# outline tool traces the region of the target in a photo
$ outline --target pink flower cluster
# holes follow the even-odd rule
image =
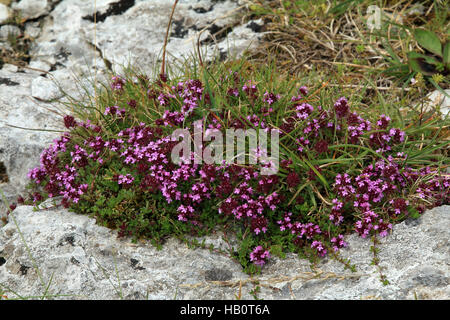
[[[113,76],[111,80],[112,80],[111,85],[111,89],[114,91],[121,91],[126,83],[125,79],[124,79],[119,76]]]
[[[263,101],[267,103],[269,106],[273,104],[278,101],[281,97],[280,95],[272,93],[266,91],[263,96]]]
[[[124,175],[118,175],[117,180],[118,184],[121,185],[131,185],[135,179],[134,178],[132,175],[128,174]]]
[[[311,247],[311,248],[316,249],[317,253],[319,257],[324,257],[327,253],[327,251],[324,246],[322,242],[320,241],[316,241],[316,240],[312,242]]]
[[[105,110],[104,115],[115,115],[119,117],[123,117],[127,111],[123,108],[120,109],[118,106],[113,106],[111,107],[107,107]]]
[[[335,181],[334,188],[341,200],[335,198],[333,201],[334,206],[330,215],[330,220],[336,221],[336,217],[340,217],[342,223],[342,202],[352,201],[354,210],[361,213],[362,218],[355,223],[355,230],[363,237],[367,237],[372,231],[376,232],[381,236],[386,236],[393,226],[380,217],[381,212],[377,213],[375,211],[380,203],[387,201],[391,205],[383,211],[388,214],[399,215],[408,215],[410,202],[403,197],[395,197],[402,189],[407,188],[414,187],[420,179],[431,172],[428,170],[424,170],[415,171],[408,167],[401,168],[392,156],[388,156],[388,161],[382,160],[377,161],[374,165],[369,165],[364,169],[362,174],[352,177],[347,174],[337,174]],[[436,195],[436,191],[444,189],[449,186],[449,178],[440,178],[435,171],[436,177],[431,179],[426,183],[419,184],[416,192],[420,195],[422,190],[421,186],[426,186],[429,191],[428,196]]]
[[[340,249],[348,246],[348,243],[344,241],[344,236],[341,234],[339,234],[337,238],[335,237],[334,236],[331,240],[332,245],[333,243],[333,250],[336,252]]]
[[[358,138],[362,136],[365,133],[371,130],[371,125],[370,121],[364,119],[355,113],[350,113],[347,119],[348,126],[349,142],[355,144],[358,142]]]
[[[250,254],[250,261],[252,261],[255,265],[262,266],[263,266],[270,257],[270,254],[268,250],[263,249],[263,247],[262,246],[258,246],[254,248],[254,249]]]
[[[41,154],[40,166],[29,171],[28,177],[36,182],[37,184],[44,183],[44,189],[50,198],[61,195],[63,198],[62,202],[66,205],[70,202],[77,203],[82,195],[86,193],[88,185],[83,183],[77,182],[77,176],[78,176],[76,168],[68,165],[69,164],[61,165],[58,155],[61,152],[66,152],[68,143],[70,142],[70,137],[66,134],[65,134],[46,149]],[[43,198],[39,193],[35,193],[34,198],[35,203]],[[78,159],[80,151],[76,154],[76,159]]]

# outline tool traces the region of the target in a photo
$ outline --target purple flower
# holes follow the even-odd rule
[[[117,181],[119,185],[129,185],[133,183],[134,179],[134,177],[129,174],[125,174],[127,175],[119,175]]]
[[[289,188],[293,188],[297,187],[300,182],[300,178],[298,174],[295,171],[291,171],[287,176],[286,178],[286,182]]]
[[[228,95],[231,96],[237,97],[239,96],[239,92],[238,88],[229,88],[227,92]]]
[[[265,233],[267,232],[268,220],[264,217],[253,217],[251,221],[251,228],[254,233],[258,235],[260,232]]]
[[[250,81],[248,81],[242,88],[242,89],[249,97],[253,98],[257,97],[256,96],[257,89],[255,84],[251,84],[253,83]]]
[[[131,108],[136,109],[137,105],[137,101],[133,99],[131,99],[131,100],[126,103],[131,107]]]
[[[308,93],[308,88],[306,86],[303,86],[299,87],[298,91],[301,95],[306,96]]]
[[[76,122],[74,117],[69,115],[66,115],[64,118],[64,123],[65,127],[69,129],[73,127],[75,127],[77,126],[77,122]]]
[[[388,126],[391,120],[389,117],[382,114],[377,122],[377,126],[381,129],[387,129]]]
[[[341,97],[335,102],[334,107],[336,115],[338,118],[342,118],[346,116],[349,111],[349,107],[347,99],[345,97]]]
[[[263,99],[263,101],[271,105],[278,101],[279,100],[281,96],[279,95],[275,95],[274,93],[270,93],[266,91],[264,94]]]
[[[257,246],[250,254],[250,261],[252,261],[255,265],[262,266],[267,262],[266,260],[270,259],[270,254],[268,250],[263,249],[263,247],[261,246]]]
[[[113,106],[111,107],[107,107],[105,110],[104,115],[109,115],[109,114],[113,115],[117,115],[119,117],[123,117],[126,112],[126,110],[122,108],[120,110],[118,106]]]
[[[119,76],[113,76],[112,78],[111,89],[114,91],[121,91],[123,88],[126,82],[126,81]]]
[[[348,245],[348,243],[344,241],[344,236],[340,234],[337,238],[335,237],[334,236],[331,240],[332,245],[333,243],[333,250],[336,252],[341,248],[349,246]]]
[[[305,120],[309,117],[314,110],[314,109],[310,104],[306,103],[302,103],[302,104],[296,106],[296,110],[297,112],[296,114],[298,119]]]
[[[282,219],[276,222],[280,225],[280,230],[282,231],[289,230],[293,227],[291,219],[292,213],[290,212],[286,213],[285,213]]]
[[[9,207],[10,212],[14,211],[17,207],[17,204],[16,203],[12,203]]]
[[[409,205],[409,201],[406,200],[402,198],[399,198],[391,200],[389,202],[392,206],[396,215],[398,215],[402,213],[406,214],[408,213],[407,206]]]
[[[324,140],[320,140],[315,144],[314,148],[319,154],[324,153],[328,151],[328,142]]]
[[[323,257],[327,254],[327,250],[324,247],[322,242],[318,241],[313,241],[311,245],[311,248],[316,249],[318,256]]]

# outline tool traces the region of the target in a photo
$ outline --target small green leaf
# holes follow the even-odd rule
[[[444,45],[443,56],[443,61],[446,66],[446,67],[450,69],[450,42],[448,42]]]
[[[415,29],[414,32],[414,36],[419,45],[431,52],[438,55],[438,56],[442,56],[442,46],[439,37],[434,33],[428,30],[422,29]]]

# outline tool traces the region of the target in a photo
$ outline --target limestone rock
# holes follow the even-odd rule
[[[449,113],[450,109],[450,89],[445,90],[445,91],[448,96],[444,95],[441,91],[437,90],[434,91],[427,95],[428,102],[427,103],[425,107],[426,110],[433,110],[437,108],[439,108],[441,112],[443,117],[444,117]]]
[[[62,97],[62,93],[55,83],[55,82],[42,76],[40,76],[32,80],[31,95],[39,100],[48,101],[54,100]]]
[[[11,11],[9,7],[6,5],[2,3],[0,3],[0,24],[4,23],[5,22],[9,19],[11,15]]]
[[[107,68],[110,62],[115,71],[121,72],[121,67],[130,63],[141,68],[145,73],[152,73],[155,62],[161,59],[161,52],[173,2],[162,0],[146,1],[142,0],[98,1],[96,9],[91,0],[64,0],[59,3],[42,22],[43,26],[35,46],[31,50],[32,60],[43,59],[52,63],[58,68],[81,69],[98,64],[100,68]],[[239,22],[233,14],[238,13],[239,3],[232,0],[221,1],[201,0],[187,0],[179,2],[175,12],[167,49],[168,60],[182,60],[192,55],[196,49],[197,37],[201,39],[201,47],[205,60],[210,59],[214,56],[225,56],[228,46],[239,54],[247,47],[258,40],[259,34],[250,28],[239,29]],[[227,35],[233,36],[230,42]]]
[[[97,225],[94,219],[56,208],[51,208],[35,212],[30,206],[20,206],[12,214],[15,219],[0,230],[0,281],[23,296],[41,296],[47,281],[54,276],[48,293],[58,295],[55,299],[120,299],[234,299],[242,282],[242,299],[253,299],[250,292],[253,288],[250,277],[243,273],[240,265],[228,257],[205,249],[191,249],[174,239],[167,240],[160,252],[148,243],[131,244],[129,239],[117,239],[116,232]],[[328,258],[321,261],[312,273],[309,262],[290,254],[286,259],[273,258],[263,269],[261,275],[253,277],[262,284],[258,297],[264,299],[423,299],[450,299],[449,241],[450,219],[450,206],[443,206],[425,212],[416,224],[402,223],[394,226],[393,234],[383,239],[379,249],[380,265],[390,284],[385,286],[381,283],[377,268],[371,265],[372,254],[369,249],[372,243],[355,235],[347,236],[349,247],[342,251],[342,258],[349,258],[357,267],[356,274],[346,270],[342,264]],[[205,238],[207,243],[214,243],[218,246],[225,245],[219,234]],[[31,252],[33,259],[28,255],[17,229],[19,228]]]
[[[51,8],[52,4],[58,0],[21,0],[18,2],[12,4],[12,8],[17,10],[21,12],[21,16],[26,19],[33,19],[48,14]]]
[[[39,21],[35,21],[37,22],[27,22],[25,25],[25,34],[33,39],[38,37],[41,31],[40,27],[39,26]]]
[[[25,191],[25,187],[28,183],[27,172],[39,164],[40,153],[60,134],[54,132],[37,130],[42,129],[59,130],[62,126],[61,116],[51,111],[57,111],[55,107],[32,97],[32,82],[41,75],[36,72],[17,72],[17,67],[10,65],[5,65],[0,71],[0,161],[6,169],[8,184],[0,180],[0,187],[6,194],[9,201],[15,200],[16,196]],[[2,206],[0,200],[0,212],[4,213]],[[34,130],[21,129],[17,127],[25,128]],[[42,88],[43,92],[48,88]]]
[[[17,26],[11,25],[5,25],[0,27],[0,40],[4,40],[3,41],[7,40],[9,36],[15,37],[19,36],[21,32],[19,28]]]

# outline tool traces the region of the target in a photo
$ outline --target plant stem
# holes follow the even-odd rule
[[[165,73],[165,65],[166,51],[167,41],[168,43],[169,32],[172,21],[176,6],[177,6],[179,0],[175,0],[169,20],[169,21],[166,32],[163,49],[163,53],[161,71],[161,75],[164,75]]]

